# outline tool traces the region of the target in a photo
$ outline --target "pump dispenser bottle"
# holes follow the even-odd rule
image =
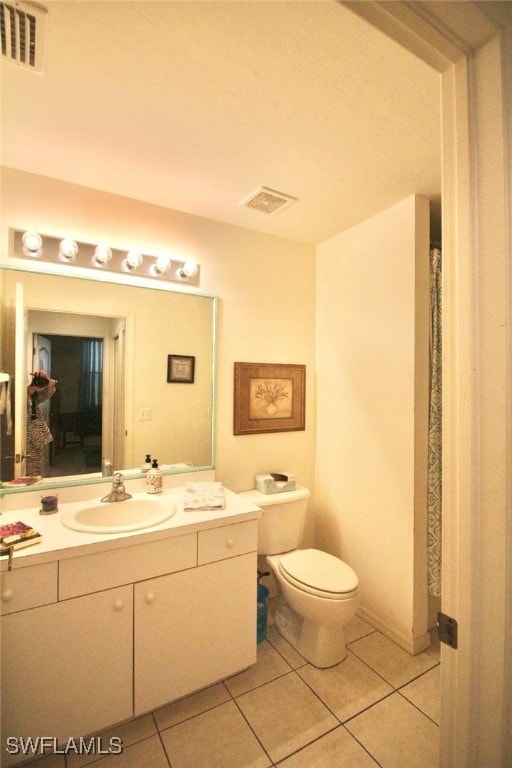
[[[146,454],[145,460],[141,467],[141,471],[145,473],[149,471],[152,467],[150,454]]]
[[[163,471],[159,468],[157,459],[153,459],[151,468],[147,474],[147,493],[153,494],[157,494],[163,492]]]

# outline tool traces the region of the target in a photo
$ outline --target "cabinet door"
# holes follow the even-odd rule
[[[233,674],[256,662],[256,594],[257,572],[256,552],[241,556],[143,582],[135,585],[135,714],[141,714]]]
[[[9,736],[53,736],[63,740],[88,734],[132,716],[133,589],[131,585],[5,616],[1,622],[2,732],[3,742]],[[4,753],[5,765],[10,764]]]

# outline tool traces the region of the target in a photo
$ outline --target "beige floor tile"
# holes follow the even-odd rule
[[[210,709],[231,699],[230,694],[222,683],[218,683],[178,701],[168,705],[158,710],[153,713],[157,726],[160,731]]]
[[[33,761],[29,763],[30,768],[65,768],[65,755],[51,754],[39,760]]]
[[[172,768],[238,768],[268,768],[271,763],[234,702],[230,701],[215,708],[165,730],[161,734]]]
[[[439,728],[398,693],[394,693],[348,722],[345,726],[383,768],[439,768],[438,746]]]
[[[398,646],[379,632],[375,632],[350,644],[350,650],[395,688],[401,687],[437,664],[436,660],[424,652],[413,656]]]
[[[440,695],[440,666],[438,665],[400,689],[400,693],[416,706],[436,723],[439,724],[441,704]]]
[[[375,631],[373,627],[357,615],[345,626],[345,640],[346,644],[350,643]]]
[[[146,715],[102,732],[98,735],[101,739],[100,746],[103,751],[109,750],[110,744],[110,737],[120,738],[124,749],[157,733],[157,729],[154,721],[152,715]],[[84,754],[80,755],[73,752],[68,752],[67,757],[67,768],[80,768],[102,758],[102,754]]]
[[[279,633],[275,627],[268,627],[267,632],[267,639],[272,646],[273,646],[294,670],[308,663]]]
[[[343,726],[339,726],[313,743],[281,762],[278,768],[378,768],[378,765],[348,732]]]
[[[145,768],[151,766],[151,768],[169,768],[169,764],[159,736],[155,735],[124,748],[122,753],[110,755],[99,760],[92,764],[96,768]]]
[[[237,703],[274,763],[288,756],[338,725],[338,721],[298,676],[294,671],[287,675],[268,683],[237,698]]]
[[[328,669],[318,669],[310,665],[297,670],[297,673],[318,696],[342,723],[393,692],[393,688],[388,684],[352,653],[348,652],[346,658],[339,664]]]
[[[257,646],[257,660],[256,664],[244,671],[224,681],[225,684],[231,695],[235,697],[250,690],[279,677],[289,672],[291,668],[277,651],[265,640]]]

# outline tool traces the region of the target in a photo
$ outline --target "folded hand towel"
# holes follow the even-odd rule
[[[225,498],[223,486],[220,482],[195,482],[186,484],[184,498],[184,510],[208,510],[223,509],[225,504]]]

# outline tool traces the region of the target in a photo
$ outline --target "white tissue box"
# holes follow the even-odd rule
[[[296,490],[296,484],[295,475],[287,473],[269,473],[256,476],[256,490],[265,494],[272,494],[282,492]]]

